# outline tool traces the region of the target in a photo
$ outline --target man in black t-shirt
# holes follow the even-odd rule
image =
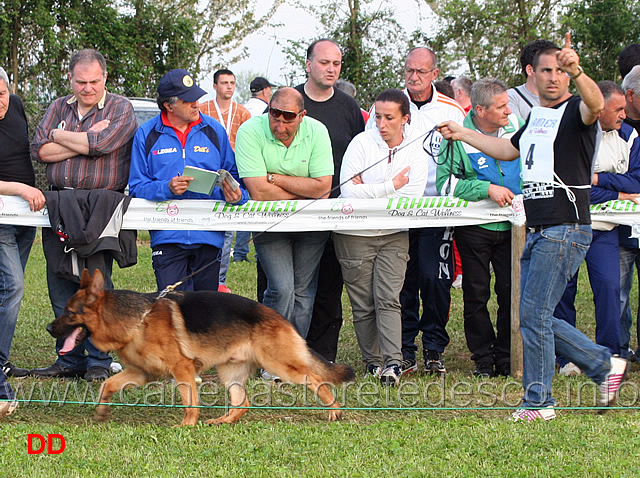
[[[306,68],[308,75],[307,82],[295,87],[303,96],[307,115],[321,122],[327,127],[331,142],[334,165],[334,171],[331,198],[339,197],[340,191],[338,187],[342,158],[350,141],[359,133],[364,130],[364,120],[358,103],[351,97],[342,91],[334,87],[339,77],[342,63],[342,54],[340,48],[333,40],[321,39],[312,43],[307,50]],[[310,347],[328,360],[335,361],[339,334],[342,323],[342,305],[341,301],[343,282],[340,266],[336,258],[332,238],[327,241],[320,265],[317,290],[310,329],[306,338]]]
[[[31,210],[36,211],[44,208],[45,200],[43,193],[35,187],[34,169],[31,163],[27,121],[22,102],[18,96],[10,94],[8,76],[4,69],[0,67],[0,142],[4,151],[0,160],[0,194],[20,196],[28,202]],[[24,271],[37,229],[33,227],[5,224],[0,224],[0,366],[7,377],[25,377],[29,370],[16,367],[9,362],[9,355],[24,289]]]
[[[615,403],[619,387],[626,373],[627,361],[611,355],[607,348],[596,344],[569,324],[553,316],[554,310],[561,298],[569,278],[573,276],[585,256],[591,241],[591,230],[589,208],[589,189],[591,181],[591,166],[596,147],[597,119],[604,106],[604,100],[597,84],[584,73],[577,54],[570,46],[570,35],[566,33],[564,49],[551,48],[540,51],[534,59],[533,70],[542,106],[533,108],[524,127],[509,140],[489,137],[448,122],[439,126],[445,139],[461,140],[500,160],[513,160],[521,156],[523,176],[523,192],[528,230],[526,244],[521,260],[521,289],[520,320],[524,360],[523,379],[524,395],[522,408],[515,411],[510,418],[514,421],[550,420],[556,417],[551,387],[555,368],[555,352],[559,353],[578,366],[601,387],[600,406],[607,407]],[[572,78],[581,97],[572,96],[567,89]]]

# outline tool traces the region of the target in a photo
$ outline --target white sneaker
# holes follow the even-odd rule
[[[382,384],[389,386],[397,386],[400,380],[402,374],[400,365],[389,365],[383,370],[380,376],[380,381],[381,379]]]
[[[626,375],[627,369],[627,361],[619,357],[612,356],[610,360],[611,362],[611,368],[604,381],[600,385],[601,398],[600,399],[600,406],[607,407],[612,406],[615,404],[617,397],[617,393]],[[607,410],[600,410],[599,413],[603,413]]]
[[[559,370],[559,375],[568,376],[576,376],[582,374],[581,369],[571,362],[570,362],[562,366]]]
[[[530,422],[538,420],[548,421],[556,418],[556,413],[553,407],[550,406],[545,408],[539,409],[518,409],[511,414],[507,419],[514,422]]]
[[[121,372],[123,369],[122,365],[118,362],[114,361],[112,361],[110,367],[111,373],[114,374]]]
[[[8,401],[0,402],[0,419],[13,413],[18,407],[18,402],[14,400],[15,401]]]
[[[462,286],[462,278],[463,278],[462,274],[458,274],[455,279],[453,283],[452,282],[452,287],[456,289],[460,289]]]

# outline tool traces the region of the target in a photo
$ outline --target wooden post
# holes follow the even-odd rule
[[[511,246],[512,246],[511,259],[511,350],[510,354],[511,362],[511,375],[516,378],[521,378],[523,373],[523,353],[522,338],[520,332],[520,318],[519,314],[520,302],[520,276],[521,274],[520,261],[524,248],[526,236],[526,227],[523,225],[517,225],[513,224],[511,229],[512,233]]]

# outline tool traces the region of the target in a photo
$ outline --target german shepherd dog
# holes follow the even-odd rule
[[[90,336],[95,346],[104,351],[115,351],[125,365],[125,370],[109,378],[102,385],[95,419],[106,421],[110,416],[109,402],[112,395],[126,387],[136,385],[141,386],[155,379],[172,376],[178,384],[183,406],[197,407],[199,401],[194,376],[216,365],[219,378],[229,392],[231,407],[249,407],[245,386],[246,382],[259,366],[289,382],[307,385],[330,408],[329,421],[341,419],[341,410],[328,385],[352,381],[355,373],[349,366],[329,363],[308,348],[305,341],[288,321],[271,309],[254,301],[240,296],[212,291],[173,292],[158,300],[158,293],[148,294],[125,290],[105,290],[103,275],[97,270],[93,276],[85,269],[82,274],[80,288],[69,300],[64,313],[46,327],[53,337],[66,339],[60,354],[66,353]],[[246,412],[247,408],[230,408],[223,416],[205,422],[209,424],[234,423]],[[199,413],[198,408],[186,408],[181,425],[196,425]]]

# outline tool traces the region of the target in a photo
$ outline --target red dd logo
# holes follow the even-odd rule
[[[47,447],[47,454],[60,454],[64,451],[66,444],[64,437],[60,434],[48,434],[46,440],[43,435],[37,434],[28,434],[28,454],[41,454]],[[54,448],[54,439],[60,442],[58,449]],[[38,448],[34,448],[34,440],[39,442]]]

